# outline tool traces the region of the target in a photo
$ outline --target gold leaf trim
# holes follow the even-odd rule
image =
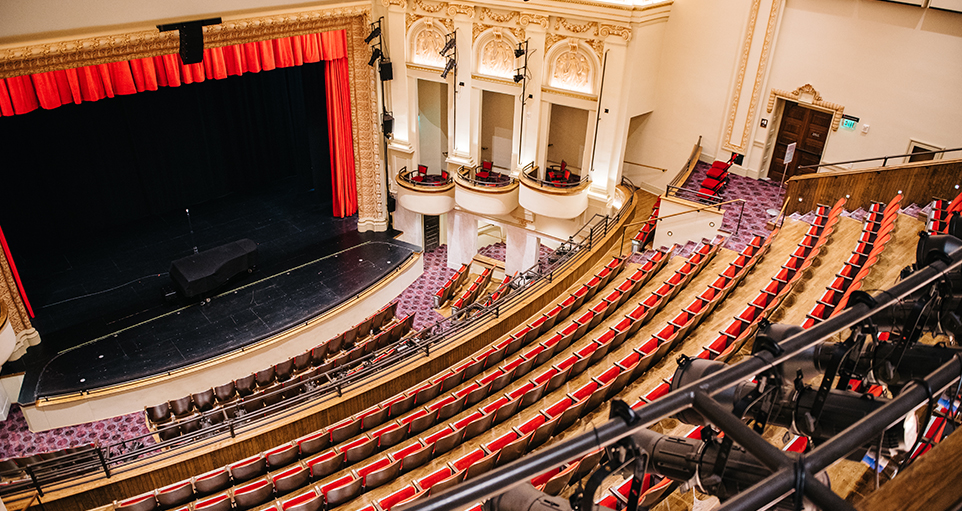
[[[425,4],[422,0],[414,0],[414,5],[418,8],[426,12],[431,13],[437,13],[441,11],[447,7],[447,3],[445,2],[429,6]]]
[[[586,32],[593,29],[593,34],[597,36],[599,32],[599,26],[598,22],[587,22],[583,24],[577,24],[569,23],[566,18],[558,17],[555,24],[555,30],[558,30],[562,27],[571,32],[579,34]]]
[[[832,130],[837,131],[844,112],[844,106],[839,104],[824,101],[820,93],[810,84],[806,84],[792,91],[787,91],[775,89],[771,90],[768,101],[767,108],[768,113],[772,112],[777,98],[781,98],[789,101],[800,102],[802,96],[807,94],[813,96],[813,101],[809,104],[823,109],[833,111]]]
[[[621,36],[626,42],[631,40],[632,32],[631,28],[627,26],[601,24],[600,26],[599,35],[602,37],[606,37],[613,35]]]
[[[493,21],[500,23],[509,23],[512,19],[520,14],[519,11],[511,11],[505,14],[499,14],[494,12],[490,9],[486,7],[483,7],[479,16],[479,19],[484,20],[486,17]]]

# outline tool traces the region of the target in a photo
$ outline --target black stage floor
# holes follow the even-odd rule
[[[184,215],[168,215],[130,229],[129,234],[70,244],[46,254],[46,261],[23,257],[26,289],[38,314],[35,323],[43,341],[18,361],[4,365],[4,373],[25,372],[19,403],[31,403],[42,397],[70,394],[143,378],[189,365],[244,347],[315,317],[373,285],[405,262],[418,248],[392,238],[396,233],[357,233],[355,219],[332,219],[329,204],[317,201],[312,192],[296,191],[284,184],[256,194],[233,195],[191,208],[197,245],[200,251],[244,237],[258,243],[258,270],[232,281],[206,305],[182,301],[166,303],[162,291],[171,281],[166,273],[171,260],[191,254],[190,238]]]

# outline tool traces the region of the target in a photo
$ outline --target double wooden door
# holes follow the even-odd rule
[[[786,102],[784,109],[768,174],[769,178],[775,181],[786,180],[799,173],[799,167],[820,164],[821,157],[831,124],[833,115],[829,113],[804,107],[794,102]],[[787,146],[792,143],[796,143],[795,154],[787,169],[784,162]],[[807,169],[800,173],[814,173],[815,169]]]

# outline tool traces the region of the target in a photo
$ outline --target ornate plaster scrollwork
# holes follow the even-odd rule
[[[632,32],[630,27],[624,26],[602,24],[600,26],[599,35],[603,37],[607,37],[611,35],[617,35],[622,37],[626,41],[630,41]]]
[[[406,25],[405,30],[406,32],[410,32],[410,28],[414,23],[423,18],[423,16],[415,14],[410,13],[406,13],[406,17],[405,22]]]
[[[512,33],[517,41],[523,41],[527,39],[525,29],[516,27],[510,29]]]
[[[544,51],[547,56],[549,49],[555,45],[559,41],[566,39],[564,36],[551,33],[547,33],[545,39],[545,46]]]
[[[592,47],[599,59],[599,60],[603,60],[604,46],[604,41],[594,39],[585,41],[585,43]]]
[[[519,15],[519,11],[511,11],[507,13],[503,14],[499,14],[494,12],[490,9],[485,7],[481,9],[481,12],[479,17],[482,21],[486,18],[499,23],[507,23],[511,21],[514,17]]]
[[[486,75],[505,77],[509,77],[513,75],[515,65],[514,58],[513,45],[504,40],[501,28],[493,28],[493,36],[482,45],[481,52],[481,56],[478,68],[479,72]]]
[[[522,13],[519,17],[518,24],[524,27],[531,24],[537,24],[541,26],[543,30],[548,30],[549,26],[549,20],[547,16],[543,16],[534,14],[526,13]]]
[[[551,80],[552,87],[583,92],[591,92],[591,65],[586,56],[580,51],[577,40],[568,39],[568,50],[562,52],[555,58]]]
[[[406,9],[407,5],[406,0],[382,0],[381,4],[385,7],[388,7],[392,5],[398,6],[403,9]]]
[[[771,113],[775,107],[776,98],[780,97],[791,101],[807,103],[814,106],[833,111],[832,130],[837,132],[844,110],[844,106],[834,103],[824,101],[820,93],[810,84],[805,84],[792,91],[788,91],[773,89],[770,94],[767,107],[767,112]],[[807,101],[806,96],[810,96],[812,101]]]
[[[472,27],[472,41],[477,41],[478,37],[486,30],[491,28],[493,26],[479,23],[474,23]]]
[[[447,3],[444,2],[432,5],[427,5],[421,0],[414,0],[414,5],[419,9],[426,12],[431,13],[437,13],[441,11],[447,7]]]
[[[464,15],[470,18],[474,18],[475,14],[475,9],[472,5],[449,3],[447,9],[447,13],[449,17],[453,17],[457,15]]]
[[[568,22],[566,18],[558,17],[555,24],[555,30],[559,30],[563,27],[568,31],[579,34],[586,32],[593,29],[594,31],[594,35],[598,35],[598,28],[599,24],[596,22],[587,22],[583,24],[573,24]]]

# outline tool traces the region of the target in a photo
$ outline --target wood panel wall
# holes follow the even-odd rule
[[[633,205],[603,240],[597,242],[589,255],[559,274],[530,299],[501,312],[499,317],[467,331],[430,355],[413,361],[383,375],[376,380],[345,391],[341,398],[329,399],[285,420],[279,420],[211,446],[201,455],[189,449],[168,459],[146,463],[105,480],[99,478],[86,485],[45,492],[42,509],[33,506],[36,511],[83,511],[100,507],[113,501],[133,496],[189,478],[267,450],[319,429],[369,407],[419,383],[451,366],[518,327],[547,305],[555,302],[563,291],[574,284],[621,243],[623,226],[631,219],[641,203],[650,211],[654,196],[640,191],[635,194]]]
[[[888,202],[901,190],[903,197],[902,202],[903,207],[913,203],[924,205],[936,198],[952,200],[962,189],[957,189],[955,185],[962,185],[962,159],[922,162],[870,169],[819,173],[792,177],[787,183],[785,215],[798,212],[803,214],[814,210],[817,204],[833,205],[841,196],[849,195],[845,208],[851,210],[869,207],[873,201]]]

